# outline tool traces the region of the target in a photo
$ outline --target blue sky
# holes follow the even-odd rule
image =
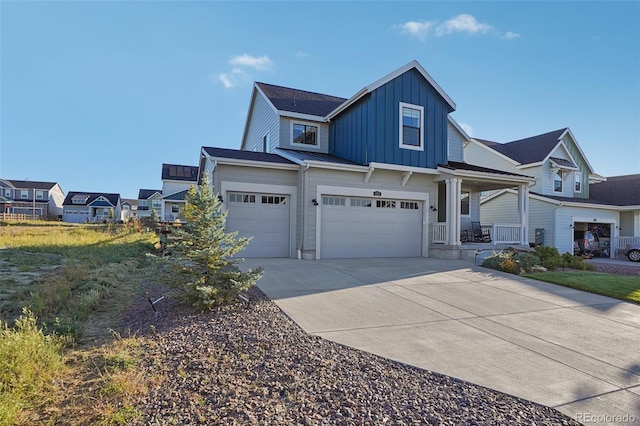
[[[505,143],[569,126],[596,172],[605,176],[640,173],[640,2],[591,1],[535,2],[508,1],[392,2],[24,2],[0,1],[0,178],[58,181],[65,191],[117,192],[126,198],[136,198],[139,188],[161,189],[161,163],[197,165],[200,146],[239,148],[254,80],[348,98],[362,88],[416,58],[457,104],[453,117],[473,136]]]

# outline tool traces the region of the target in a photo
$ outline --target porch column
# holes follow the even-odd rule
[[[461,184],[462,180],[460,179],[451,178],[445,180],[446,189],[447,219],[447,244],[457,246],[461,245],[460,239],[461,217],[460,219],[461,203],[460,197],[461,191]]]
[[[520,185],[518,188],[518,211],[520,227],[521,228],[520,243],[522,245],[528,245],[528,221],[529,199],[529,189],[528,185]]]

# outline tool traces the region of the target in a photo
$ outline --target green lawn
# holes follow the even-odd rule
[[[640,277],[626,276],[611,274],[586,271],[563,271],[561,272],[549,272],[530,274],[524,275],[527,277],[580,290],[598,294],[626,301],[640,304]]]

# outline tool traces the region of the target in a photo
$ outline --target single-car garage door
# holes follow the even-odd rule
[[[240,237],[253,237],[248,246],[237,255],[241,257],[251,258],[260,257],[289,257],[290,235],[290,208],[288,195],[227,192],[227,205],[228,211],[226,227],[228,231],[238,231]]]
[[[422,257],[422,244],[423,238],[422,213],[423,203],[419,201],[333,196],[322,196],[320,257],[325,258],[393,257]]]

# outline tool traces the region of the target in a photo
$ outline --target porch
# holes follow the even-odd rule
[[[525,234],[526,230],[525,226],[518,224],[485,224],[481,225],[482,233],[490,236],[489,241],[459,241],[458,244],[450,244],[447,242],[448,228],[448,223],[435,223],[432,227],[432,236],[430,248],[430,257],[449,259],[473,259],[477,256],[479,251],[500,251],[514,248],[527,249],[530,247]],[[473,235],[470,229],[469,235]]]

